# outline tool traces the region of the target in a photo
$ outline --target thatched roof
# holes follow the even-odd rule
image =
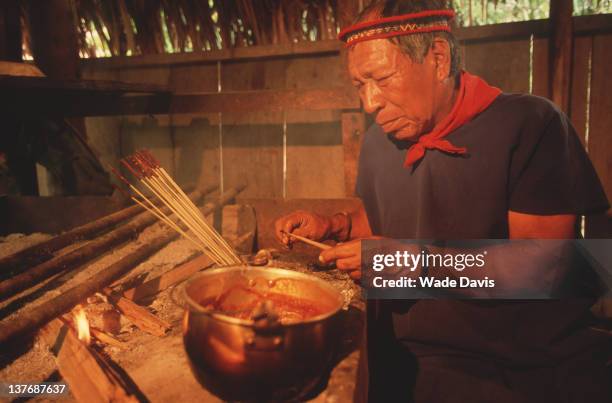
[[[82,57],[99,57],[102,49],[105,56],[165,53],[219,49],[255,45],[278,44],[336,38],[337,33],[336,14],[336,0],[237,0],[233,1],[219,0],[75,0]]]
[[[80,57],[98,57],[198,51],[257,45],[282,44],[330,39],[334,39],[338,32],[338,0],[73,0],[80,43]],[[534,2],[530,0],[450,0],[458,14],[457,19],[458,26],[470,26],[544,18],[548,18],[549,2]],[[584,0],[574,0],[574,13],[578,15],[612,12],[612,2]],[[22,13],[24,47],[28,55],[29,43],[27,13]],[[370,0],[360,0],[362,5],[368,4]]]

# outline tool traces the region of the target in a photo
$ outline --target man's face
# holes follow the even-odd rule
[[[367,113],[375,113],[376,122],[381,126],[385,133],[393,133],[398,140],[415,140],[422,134],[432,129],[434,125],[436,76],[435,60],[430,51],[422,63],[415,63],[396,46],[384,39],[377,39],[358,43],[351,48],[348,54],[348,63],[349,73],[354,84],[359,90],[360,97]]]

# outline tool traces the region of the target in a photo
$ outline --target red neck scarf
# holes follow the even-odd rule
[[[441,121],[435,126],[431,132],[421,135],[416,143],[411,146],[408,150],[404,166],[406,168],[410,167],[416,162],[423,158],[427,149],[437,149],[444,152],[452,154],[465,154],[468,150],[463,147],[458,147],[443,139],[445,137],[453,131],[471,120],[477,115],[486,109],[497,97],[502,92],[498,88],[488,85],[485,81],[478,77],[463,71],[460,77],[460,86],[455,103],[450,113]]]

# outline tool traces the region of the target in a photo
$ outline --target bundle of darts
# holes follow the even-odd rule
[[[235,251],[208,222],[200,210],[190,199],[149,151],[141,150],[121,160],[121,162],[150,193],[149,197],[142,192],[114,169],[112,170],[118,178],[128,185],[131,192],[130,198],[187,239],[219,265],[237,265],[242,263]],[[159,208],[158,205],[166,205],[167,209]],[[177,222],[172,219],[172,215],[176,216]],[[167,215],[164,210],[172,213]]]

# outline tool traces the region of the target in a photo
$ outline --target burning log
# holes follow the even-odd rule
[[[179,236],[177,232],[169,228],[163,230],[161,234],[146,244],[94,275],[87,280],[43,304],[37,307],[24,311],[21,316],[22,320],[15,320],[0,323],[0,344],[3,344],[14,338],[35,330],[46,323],[71,309],[77,304],[96,292],[103,289],[130,270]],[[234,199],[239,192],[243,190],[245,185],[226,191],[216,203],[207,204],[203,210],[204,214],[208,214],[216,209]]]
[[[110,289],[106,289],[105,293],[109,298],[110,302],[114,304],[124,316],[125,316],[135,325],[142,330],[156,336],[163,336],[167,331],[171,329],[171,325],[165,321],[160,319],[151,313],[145,308],[137,304],[130,300],[119,295],[114,295]]]
[[[110,303],[105,295],[96,292],[95,296],[89,297],[87,300],[86,310],[87,316],[90,320],[90,324],[92,328],[97,328],[110,334],[118,334],[121,329],[121,314],[114,305]]]
[[[78,402],[138,402],[136,396],[128,391],[126,380],[114,370],[102,356],[84,342],[78,339],[73,330],[61,320],[55,319],[48,324],[40,333],[42,340],[53,350],[56,357],[58,368],[65,381],[69,384],[71,392]]]
[[[111,248],[118,245],[135,236],[145,228],[155,223],[157,218],[147,212],[143,212],[131,221],[108,233],[67,254],[53,258],[11,278],[0,282],[0,300],[4,300],[17,293],[59,272],[73,268],[89,260],[106,252]],[[202,192],[195,191],[190,194],[191,199],[200,200],[203,196]]]
[[[98,234],[105,232],[121,222],[130,219],[145,210],[140,206],[134,205],[70,230],[62,234],[40,243],[24,249],[16,253],[0,259],[0,272],[2,276],[16,269],[23,271],[27,268],[40,263],[53,257],[53,253],[79,240],[88,239]],[[218,186],[211,186],[202,191],[203,194],[208,194],[215,190]]]
[[[121,348],[126,348],[127,344],[104,332],[95,328],[91,327],[90,329],[91,335],[101,342],[111,346]]]

